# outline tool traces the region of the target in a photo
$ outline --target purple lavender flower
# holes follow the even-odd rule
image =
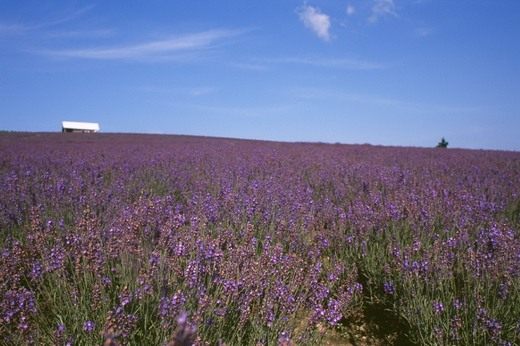
[[[291,341],[290,333],[286,331],[282,331],[279,336],[278,339],[278,345],[281,346],[288,346],[292,344]]]
[[[433,306],[433,310],[435,314],[439,314],[443,312],[444,311],[444,307],[443,303],[438,301],[434,301],[432,305]]]
[[[328,303],[327,309],[325,313],[325,317],[330,326],[336,326],[338,323],[343,317],[342,313],[341,312],[341,306],[338,300],[334,299],[330,299]]]
[[[181,317],[183,314],[178,315],[180,310],[183,306],[186,300],[185,295],[179,291],[171,297],[161,297],[159,305],[159,314],[163,320],[169,319],[173,319],[173,317],[177,316]]]
[[[175,255],[179,257],[184,255],[186,252],[186,247],[183,243],[182,241],[178,241],[175,245],[174,252]]]
[[[43,268],[41,262],[39,261],[35,261],[32,265],[31,271],[29,275],[30,275],[31,279],[36,280],[40,279],[40,276],[41,278],[43,272]]]
[[[174,336],[172,341],[167,344],[167,346],[192,346],[196,338],[196,333],[197,329],[194,325],[189,322],[188,317],[186,312],[181,312],[177,318],[177,328]]]
[[[363,286],[361,283],[357,282],[356,282],[351,286],[347,287],[347,292],[348,292],[350,296],[352,296],[359,293],[363,292]]]
[[[367,283],[366,292],[378,301],[401,299],[393,312],[410,321],[410,336],[424,335],[426,344],[477,344],[485,342],[500,345],[518,336],[516,281],[520,272],[520,248],[515,211],[520,193],[519,153],[455,151],[439,152],[421,149],[376,148],[365,146],[288,144],[209,139],[146,137],[113,136],[76,138],[29,136],[15,141],[18,135],[0,134],[0,229],[7,230],[0,248],[0,325],[0,341],[8,333],[27,345],[41,333],[37,329],[42,313],[56,310],[47,299],[49,287],[42,279],[64,280],[74,307],[80,309],[85,292],[74,280],[92,277],[92,308],[115,303],[102,325],[84,325],[75,342],[82,343],[96,336],[96,330],[122,344],[133,343],[132,337],[141,333],[143,317],[160,320],[149,332],[169,333],[174,344],[237,342],[239,336],[228,326],[236,321],[236,330],[250,342],[290,344],[292,335],[302,335],[296,344],[311,344],[306,337],[319,328],[334,328],[344,316],[354,316],[365,302],[358,279]],[[52,326],[50,331],[42,331],[63,345],[71,335],[64,325]],[[425,313],[414,313],[426,300],[435,319],[427,319]],[[300,310],[312,318],[300,319]],[[11,229],[22,229],[10,238]],[[474,305],[483,309],[474,314]]]
[[[485,324],[489,334],[494,338],[497,338],[500,334],[502,330],[502,325],[498,320],[490,318],[488,318],[485,320]]]
[[[192,288],[196,286],[201,269],[200,261],[196,260],[191,260],[188,264],[185,270],[184,275],[186,280],[189,287]]]
[[[88,333],[92,333],[94,331],[95,327],[95,323],[93,321],[89,320],[88,320],[84,323],[83,328],[83,330]]]
[[[125,290],[118,295],[119,303],[121,307],[124,307],[130,303],[133,299],[133,295],[127,291]]]
[[[503,300],[507,299],[509,292],[509,285],[506,283],[500,283],[498,293],[499,297]]]
[[[10,290],[6,292],[0,305],[0,317],[4,323],[14,323],[19,322],[19,327],[25,330],[27,326],[27,317],[36,314],[36,303],[34,294],[30,291],[26,289],[21,289],[17,291]]]
[[[65,330],[65,325],[61,322],[57,324],[55,332],[55,336],[58,338],[62,338],[64,336]]]
[[[177,317],[176,321],[178,325],[183,326],[186,324],[187,320],[187,313],[184,311],[182,311]]]
[[[458,299],[454,299],[452,305],[453,303],[453,306],[455,310],[459,310],[461,309],[463,305],[462,301]]]
[[[111,278],[107,276],[103,276],[102,278],[102,282],[103,286],[105,286],[106,287],[111,285],[112,283],[112,282]]]
[[[154,253],[150,255],[149,262],[152,267],[156,267],[159,263],[160,257],[160,255],[156,253]]]
[[[62,268],[64,264],[65,258],[65,253],[63,248],[59,246],[54,246],[51,250],[48,256],[48,265],[47,270],[50,272],[58,270]]]
[[[394,295],[395,293],[395,288],[392,282],[390,281],[385,281],[383,287],[384,293],[390,295]]]

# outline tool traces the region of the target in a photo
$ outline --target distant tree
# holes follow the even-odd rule
[[[439,148],[446,148],[448,147],[448,143],[445,139],[444,136],[439,143],[438,143],[436,147]]]

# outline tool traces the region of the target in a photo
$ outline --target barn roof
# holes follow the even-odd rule
[[[100,127],[98,123],[79,122],[69,121],[63,121],[62,123],[62,127],[66,129],[75,129],[82,130],[99,131]]]

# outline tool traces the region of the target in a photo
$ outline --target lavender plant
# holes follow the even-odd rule
[[[367,317],[371,306],[380,306],[403,326],[399,332],[411,343],[429,345],[468,344],[511,345],[520,344],[520,239],[518,217],[520,194],[520,153],[312,144],[297,144],[174,136],[120,135],[4,134],[0,134],[0,338],[5,345],[35,344],[108,345],[318,344],[331,329],[341,334],[353,320]]]

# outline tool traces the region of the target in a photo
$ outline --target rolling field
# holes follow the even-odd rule
[[[399,148],[358,145],[284,143],[181,136],[146,135],[1,133],[0,138],[0,344],[5,345],[189,345],[313,345],[317,344],[520,345],[520,153],[450,149]]]

